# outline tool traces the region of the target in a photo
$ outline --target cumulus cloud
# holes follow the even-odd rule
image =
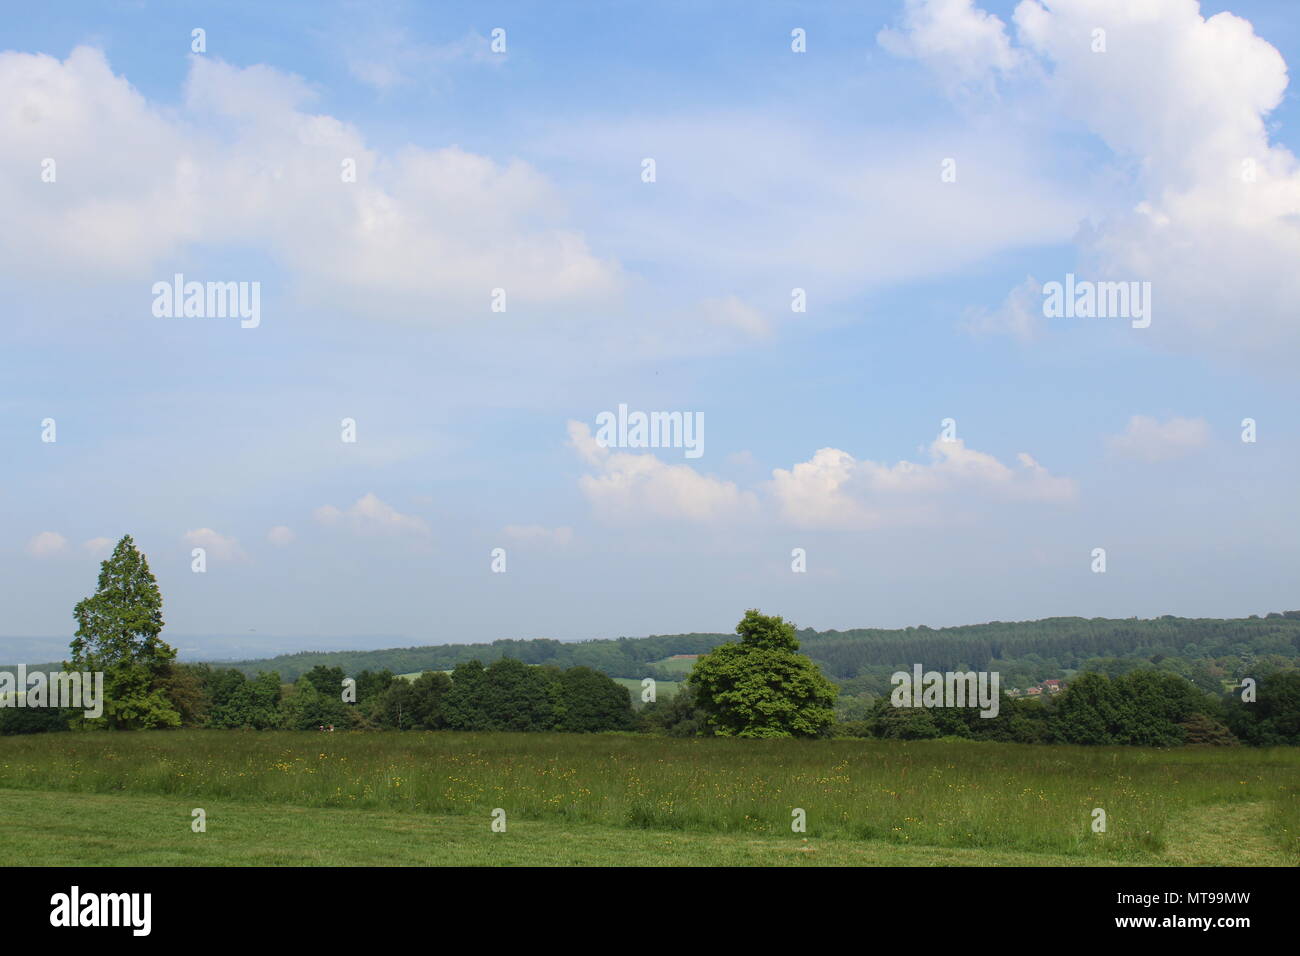
[[[702,474],[689,465],[665,463],[652,454],[641,454],[616,451],[599,445],[586,422],[568,421],[569,444],[595,473],[581,476],[579,486],[599,517],[613,523],[631,523],[663,518],[713,521],[743,517],[758,513],[757,497],[751,492],[743,492],[733,483]]]
[[[1013,15],[1019,44],[1010,48],[1001,23],[974,8],[970,0],[909,0],[901,29],[880,37],[886,47],[918,58],[941,76],[970,78],[986,72],[1038,65],[1031,75],[1041,78],[1026,104],[1008,104],[1020,114],[1036,112],[1047,136],[1066,118],[1095,134],[1112,152],[1116,176],[1127,178],[1135,197],[1124,208],[1098,207],[1094,220],[1076,234],[1080,277],[1104,281],[1150,281],[1155,307],[1151,328],[1142,330],[1143,341],[1175,349],[1245,357],[1290,354],[1300,343],[1293,307],[1300,290],[1300,167],[1291,151],[1270,143],[1265,117],[1281,102],[1288,82],[1284,58],[1246,20],[1225,11],[1205,19],[1194,2],[1134,3],[1129,0],[1022,0]],[[1002,330],[1022,334],[1023,314],[1014,308],[1001,317]],[[1104,52],[1095,51],[1097,29],[1104,30]]]
[[[819,449],[810,460],[786,469],[775,469],[768,489],[782,521],[801,528],[867,529],[889,525],[919,525],[939,522],[977,501],[1069,502],[1078,495],[1074,481],[1052,475],[1027,453],[1018,454],[1016,468],[1004,464],[991,455],[968,448],[962,440],[946,441],[936,439],[929,447],[930,463],[901,462],[891,465],[856,459],[850,453],[834,448]]]
[[[99,557],[110,553],[115,543],[112,539],[105,537],[96,537],[86,541],[82,544],[82,548],[92,556]]]
[[[372,493],[367,493],[345,510],[329,505],[322,506],[312,513],[317,522],[330,527],[343,527],[357,534],[369,536],[394,536],[409,535],[423,537],[429,535],[429,528],[422,518],[401,513]]]
[[[1110,447],[1116,452],[1126,457],[1153,463],[1181,457],[1205,446],[1209,438],[1209,426],[1203,419],[1171,418],[1163,423],[1151,417],[1136,414],[1130,420],[1124,432],[1109,438]]]
[[[377,25],[368,30],[358,31],[357,16],[349,16],[346,34],[341,37],[344,56],[349,73],[359,81],[382,93],[418,82],[426,85],[438,83],[441,72],[454,65],[468,63],[499,66],[509,58],[507,53],[492,53],[489,39],[476,31],[471,31],[458,39],[444,44],[428,44],[415,39],[406,28],[389,25]],[[373,11],[367,10],[364,19],[369,19]]]
[[[739,331],[749,338],[760,340],[770,339],[772,332],[771,324],[762,313],[735,295],[705,299],[701,305],[701,314],[704,320],[726,328]]]
[[[30,538],[26,545],[27,552],[34,557],[43,558],[54,556],[63,552],[67,543],[66,539],[61,534],[51,531],[44,531]]]
[[[1290,150],[1270,144],[1264,117],[1280,103],[1287,84],[1286,63],[1276,49],[1254,33],[1250,22],[1226,12],[1203,19],[1195,3],[1133,4],[1117,0],[1096,0],[1090,4],[1022,2],[1015,16],[1024,44],[1053,65],[1051,86],[1064,108],[1083,121],[1121,157],[1136,162],[1143,198],[1127,213],[1113,217],[1080,237],[1084,262],[1102,277],[1149,280],[1160,309],[1149,332],[1174,347],[1219,349],[1257,354],[1283,344],[1293,347],[1300,343],[1293,307],[1300,290],[1300,168]],[[1107,52],[1095,55],[1079,38],[1097,25],[1106,28]]]
[[[951,89],[965,85],[986,85],[998,74],[1009,74],[1022,64],[1024,55],[1013,47],[1000,18],[977,8],[972,0],[906,0],[899,29],[885,28],[877,35],[878,42],[892,54],[919,60],[939,75]]]
[[[267,536],[268,541],[273,544],[279,546],[286,546],[294,541],[296,536],[291,529],[283,525],[279,525],[270,529]]]
[[[999,307],[993,310],[975,309],[970,311],[962,325],[965,330],[978,335],[991,334],[1006,334],[1026,342],[1042,334],[1044,321],[1042,285],[1031,276],[1014,288]]]
[[[0,52],[0,85],[7,93],[0,107],[0,199],[8,227],[0,235],[0,261],[17,275],[137,277],[196,243],[250,245],[287,266],[300,293],[371,315],[415,313],[429,321],[455,307],[486,312],[492,288],[507,288],[512,305],[553,306],[600,300],[617,292],[621,281],[617,264],[594,257],[581,234],[565,227],[563,206],[547,179],[523,161],[500,162],[453,146],[437,149],[409,147],[387,154],[369,148],[357,128],[307,109],[314,91],[301,79],[262,65],[240,69],[208,56],[192,57],[183,106],[177,111],[153,103],[112,70],[101,50],[82,46],[61,61],[46,55]],[[56,162],[57,184],[45,183],[36,175],[46,158]],[[344,160],[355,162],[356,182],[343,182]]]
[[[861,529],[943,523],[959,510],[997,502],[1069,503],[1077,498],[1077,484],[1071,479],[1054,476],[1027,453],[1019,453],[1014,467],[1002,463],[993,456],[967,447],[962,440],[935,440],[929,447],[930,462],[921,464],[904,461],[891,465],[859,460],[841,449],[822,448],[808,461],[772,471],[772,479],[757,490],[742,490],[734,484],[701,474],[689,465],[668,465],[652,454],[630,454],[599,447],[585,423],[568,422],[570,445],[596,473],[581,476],[580,487],[599,516],[623,522],[634,518],[667,517],[698,521],[759,520],[803,528]]]
[[[203,548],[209,557],[227,561],[245,561],[247,557],[236,538],[223,535],[212,529],[204,527],[186,532],[183,537],[184,541],[192,547]]]

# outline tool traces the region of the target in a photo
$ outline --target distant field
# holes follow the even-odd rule
[[[416,671],[412,672],[395,675],[396,677],[412,681],[419,677],[425,671]],[[449,670],[439,671],[450,675],[454,671]]]
[[[104,821],[92,821],[111,863],[129,832],[157,833],[141,850],[165,855],[173,844],[163,821],[174,811],[187,819],[191,807],[220,807],[263,843],[229,849],[230,854],[293,854],[309,828],[320,827],[325,847],[330,827],[374,827],[378,830],[441,827],[487,852],[491,811],[505,809],[518,862],[552,852],[585,853],[566,844],[591,840],[612,855],[652,851],[670,833],[683,860],[723,843],[740,851],[781,856],[786,843],[808,839],[826,862],[866,854],[862,861],[991,863],[1028,854],[1041,863],[1218,863],[1289,865],[1300,863],[1300,750],[1079,748],[936,741],[758,741],[654,738],[619,735],[176,731],[172,732],[58,734],[0,738],[0,786],[6,789],[0,849],[17,854],[34,832],[56,833],[60,808],[82,804],[49,793],[105,795]],[[14,791],[32,791],[28,830],[16,829],[6,806],[27,806]],[[1091,832],[1093,808],[1107,811],[1107,833]],[[790,832],[793,809],[806,811],[807,833]],[[305,821],[280,835],[273,820]]]
[[[650,663],[661,670],[682,675],[684,677],[690,674],[699,655],[685,657],[687,658],[672,656]]]
[[[641,706],[642,683],[640,679],[626,678],[610,678],[617,683],[628,688],[631,693],[633,705],[637,708]],[[681,681],[657,680],[655,685],[656,699],[669,699],[677,693],[682,683]]]

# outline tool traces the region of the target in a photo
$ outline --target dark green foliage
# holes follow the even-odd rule
[[[341,698],[342,691],[345,674],[341,667],[326,667],[322,665],[317,665],[302,675],[300,679],[305,679],[320,693],[325,696]]]
[[[208,725],[215,728],[238,729],[270,729],[279,725],[281,688],[279,675],[273,672],[260,674],[253,680],[247,679],[240,671],[226,670],[215,672],[209,684],[212,700]]]
[[[1059,702],[1051,721],[1054,737],[1061,742],[1094,745],[1176,746],[1184,742],[1185,732],[1181,724],[1195,715],[1212,711],[1215,705],[1190,683],[1176,675],[1142,670],[1113,679],[1097,674],[1083,674],[1071,684]]]
[[[494,662],[485,669],[481,686],[482,700],[481,704],[486,724],[484,728],[470,728],[505,731],[537,731],[553,729],[555,713],[546,675],[539,669],[510,658],[502,658]]]
[[[1246,743],[1259,746],[1300,745],[1300,673],[1289,671],[1264,676],[1259,679],[1254,702],[1244,702],[1236,692],[1229,695],[1225,707],[1225,719],[1228,726],[1236,736]]]
[[[341,698],[341,680],[336,684],[317,675],[318,681],[328,687],[333,684],[334,689],[330,692],[323,692],[309,674],[300,678],[280,703],[280,728],[292,730],[307,730],[333,727],[339,729],[349,725],[351,718],[350,711]]]
[[[425,672],[410,683],[413,726],[419,729],[432,730],[442,729],[446,726],[445,711],[445,702],[452,686],[451,676],[441,672]],[[396,683],[407,683],[405,680]]]
[[[49,707],[0,707],[0,735],[17,735],[66,731],[70,729],[70,722],[83,715],[81,711]]]
[[[412,682],[402,679],[396,679],[379,696],[378,701],[372,712],[372,718],[380,727],[399,730],[417,729],[415,694]]]
[[[1184,736],[1184,742],[1189,745],[1226,746],[1238,745],[1240,742],[1222,722],[1204,714],[1194,714],[1179,723]]]
[[[472,660],[456,666],[452,674],[452,687],[444,699],[444,718],[448,729],[459,730],[476,730],[487,729],[489,718],[485,707],[486,683],[485,669],[480,661]]]
[[[556,729],[571,732],[590,732],[615,729],[630,729],[633,718],[630,692],[627,688],[615,682],[605,675],[586,667],[575,667],[558,674],[559,702]]]
[[[664,700],[659,700],[646,704],[637,715],[637,728],[643,731],[677,737],[712,736],[705,712],[699,707],[695,690],[688,684],[684,684],[676,694]]]

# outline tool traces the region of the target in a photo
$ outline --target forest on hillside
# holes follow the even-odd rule
[[[1218,691],[1223,683],[1262,671],[1290,670],[1300,666],[1300,610],[1236,619],[1191,619],[1169,616],[1153,619],[1054,618],[1025,622],[999,622],[943,628],[911,627],[903,629],[799,630],[802,651],[848,694],[888,692],[890,674],[918,663],[937,670],[975,669],[1000,671],[1004,687],[1025,686],[1080,670],[1117,676],[1138,669],[1152,668],[1180,675],[1208,691]],[[407,673],[429,670],[450,670],[473,659],[487,664],[506,657],[537,665],[591,668],[612,677],[675,680],[682,675],[656,663],[676,654],[702,654],[735,637],[728,633],[692,633],[570,642],[549,639],[517,640],[342,652],[306,652],[260,660],[231,661],[224,664],[251,675],[274,670],[290,683],[316,666],[337,667],[354,674],[365,670]]]

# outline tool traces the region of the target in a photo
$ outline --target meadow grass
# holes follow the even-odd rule
[[[915,846],[869,841],[810,838],[797,835],[742,835],[635,829],[598,824],[549,821],[510,822],[505,832],[492,832],[487,818],[414,814],[383,810],[322,809],[204,800],[207,830],[196,834],[191,827],[191,803],[178,797],[59,793],[0,789],[0,851],[11,865],[70,866],[691,866],[1079,866],[1097,862],[1086,857],[1052,856],[1022,852]]]
[[[351,808],[486,821],[497,807],[511,820],[681,833],[790,837],[792,810],[806,811],[808,838],[881,841],[889,844],[1048,854],[1100,862],[1147,861],[1188,842],[1177,821],[1250,819],[1255,849],[1240,864],[1300,863],[1300,750],[1231,748],[1086,748],[946,741],[673,739],[622,735],[176,731],[60,734],[0,738],[0,787],[9,789],[182,797],[199,807],[204,800],[315,808]],[[1107,832],[1091,831],[1094,807],[1106,810]]]
[[[643,689],[641,679],[629,678],[610,678],[615,682],[627,688],[631,694],[633,706],[639,709],[642,705],[641,696]],[[663,680],[657,680],[655,687],[657,700],[667,700],[673,697],[682,685],[683,681]]]

